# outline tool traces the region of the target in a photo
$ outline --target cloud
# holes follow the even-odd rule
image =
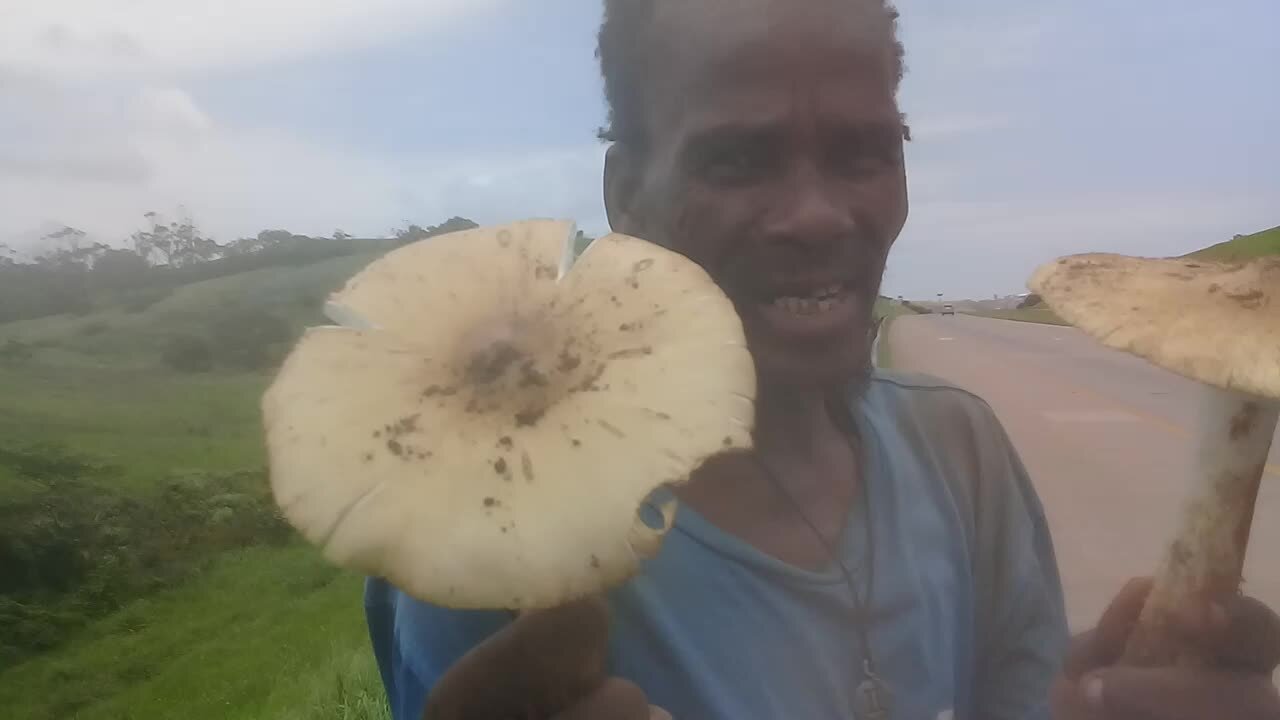
[[[418,33],[501,6],[504,0],[365,0],[355,3],[338,0],[223,0],[219,2],[195,2],[191,0],[131,0],[127,2],[104,2],[100,0],[47,0],[37,3],[9,4],[0,23],[0,64],[63,74],[100,76],[111,72],[148,72],[179,73],[200,70],[243,68],[309,54],[365,46],[410,33]]]
[[[573,212],[588,224],[600,214],[590,203],[577,202],[583,181],[597,183],[591,160],[600,149],[591,142],[572,148],[516,148],[499,156],[402,153],[388,157],[332,143],[285,124],[229,123],[204,107],[190,94],[191,78],[201,72],[253,72],[310,54],[338,54],[358,47],[385,44],[408,34],[428,42],[432,34],[505,5],[506,0],[368,0],[354,5],[336,0],[204,3],[148,0],[105,4],[92,0],[54,0],[6,11],[0,26],[0,175],[0,240],[55,223],[69,223],[105,237],[123,237],[141,224],[141,213],[186,207],[207,230],[224,240],[272,226],[325,234],[340,226],[350,232],[381,235],[397,222],[432,222],[463,211],[484,218],[516,213]]]
[[[459,213],[487,223],[535,215],[573,217],[588,231],[601,232],[605,225],[597,197],[583,189],[598,186],[602,147],[591,140],[563,148],[529,148],[482,154],[469,150],[378,156],[315,141],[284,129],[222,126],[179,86],[122,87],[88,102],[71,87],[47,84],[25,99],[32,122],[51,114],[63,119],[18,142],[14,133],[0,135],[0,239],[54,221],[78,226],[102,237],[122,239],[141,225],[145,211],[172,212],[183,205],[206,231],[223,241],[277,226],[300,232],[327,235],[338,227],[354,234],[385,235],[402,222],[433,223]],[[81,114],[65,112],[70,104],[87,102]]]

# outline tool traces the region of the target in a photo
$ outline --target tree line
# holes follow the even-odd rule
[[[67,225],[45,235],[38,241],[39,252],[31,259],[20,258],[14,249],[0,243],[0,323],[61,314],[86,314],[106,295],[135,311],[144,308],[148,297],[156,297],[156,292],[189,283],[274,266],[303,264],[334,257],[389,248],[437,235],[477,227],[476,223],[464,217],[452,217],[439,224],[424,227],[416,224],[393,230],[389,238],[357,238],[339,229],[328,237],[307,236],[280,229],[263,230],[254,236],[221,243],[205,234],[190,217],[169,221],[154,212],[147,212],[145,226],[131,234],[120,247],[89,241],[84,231]]]

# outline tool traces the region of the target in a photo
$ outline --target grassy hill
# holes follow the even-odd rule
[[[1280,255],[1280,225],[1251,235],[1241,236],[1203,249],[1189,254],[1185,257],[1233,262],[1269,255]]]
[[[373,253],[334,258],[300,266],[266,268],[164,289],[143,306],[112,305],[83,315],[61,315],[0,324],[0,345],[12,341],[32,346],[42,364],[84,367],[148,368],[158,366],[165,342],[177,336],[206,334],[238,311],[272,316],[295,328],[322,320],[320,310],[324,297],[379,254]]]
[[[319,321],[323,297],[380,253],[370,253],[250,271],[164,289],[142,304],[103,303],[95,312],[0,324],[0,579],[0,705],[13,717],[56,720],[279,718],[298,720],[383,720],[388,716],[363,625],[360,579],[332,568],[282,524],[266,490],[258,401],[271,376],[272,360],[305,325]],[[177,338],[205,342],[214,363],[197,373],[174,368],[167,354]]]

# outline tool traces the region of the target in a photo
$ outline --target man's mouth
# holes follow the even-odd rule
[[[797,315],[815,315],[828,312],[842,304],[848,297],[847,288],[841,283],[834,283],[803,295],[781,295],[774,298],[770,304],[775,308]]]

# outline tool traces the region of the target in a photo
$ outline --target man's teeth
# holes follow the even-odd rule
[[[844,289],[838,283],[819,290],[807,297],[785,296],[776,298],[772,303],[776,307],[797,314],[816,314],[828,311],[839,302],[839,296]]]

